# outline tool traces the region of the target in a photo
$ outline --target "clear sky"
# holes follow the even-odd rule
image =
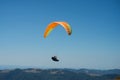
[[[103,69],[107,69],[120,68],[120,0],[0,0],[0,65],[11,65],[32,66],[36,66],[42,68],[82,68]],[[67,22],[71,25],[72,29],[72,35],[68,36],[63,27],[59,26],[51,32],[51,33],[45,40],[43,37],[44,31],[48,24],[52,22],[53,21],[65,21]],[[56,55],[58,56],[60,60],[58,63],[54,62],[50,59],[50,57]]]

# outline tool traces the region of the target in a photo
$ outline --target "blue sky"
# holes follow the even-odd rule
[[[63,0],[59,0],[61,1],[55,0],[0,0],[0,65],[11,65],[32,66],[36,66],[42,68],[82,68],[103,69],[107,69],[120,68],[120,63],[119,65],[120,57],[120,1],[118,0]],[[71,26],[73,32],[71,36],[68,36],[64,29],[60,26],[53,30],[49,36],[45,39],[43,37],[44,31],[48,24],[52,22],[53,21],[64,21],[68,22]],[[53,62],[50,58],[55,55],[59,56],[60,62],[58,63]]]

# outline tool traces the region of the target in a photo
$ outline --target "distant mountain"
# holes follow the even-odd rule
[[[25,66],[13,65],[0,65],[0,70],[9,69],[13,69],[18,68],[22,69],[30,67],[31,66]]]
[[[82,73],[93,74],[103,75],[108,74],[120,74],[120,69],[115,69],[105,70],[101,70],[89,69],[79,69],[78,71]]]
[[[30,68],[26,69],[8,69],[0,70],[0,80],[116,80],[114,79],[120,76],[120,69],[104,70],[98,70],[82,69],[77,69],[79,70],[73,69],[39,69],[33,68]]]
[[[18,68],[22,69],[33,68],[39,68],[36,66],[26,66],[14,65],[0,65],[0,70],[9,69],[14,69]]]

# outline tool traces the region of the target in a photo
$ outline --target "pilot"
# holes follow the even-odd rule
[[[51,60],[58,62],[59,60],[58,61],[57,56],[54,56],[50,58],[53,59]]]

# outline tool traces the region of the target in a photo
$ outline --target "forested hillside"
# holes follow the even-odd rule
[[[10,70],[6,69],[4,70],[0,70],[0,80],[115,80],[115,78],[119,77],[120,73],[120,70],[119,69],[109,70],[96,70],[80,69],[79,70],[73,69],[36,69],[30,68],[28,69],[16,69]]]

